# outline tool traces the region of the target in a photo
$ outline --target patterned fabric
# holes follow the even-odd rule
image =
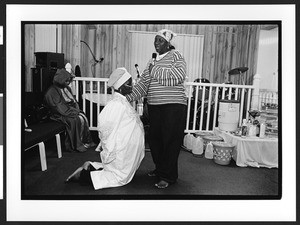
[[[167,42],[171,42],[172,39],[173,41],[173,38],[177,36],[175,33],[170,30],[166,29],[163,29],[159,31],[158,30],[157,35],[163,37]]]
[[[175,50],[171,50],[161,59],[155,62],[155,64],[150,75],[149,70],[149,66],[152,61],[152,58],[141,75],[141,79],[133,88],[132,93],[126,96],[130,102],[140,99],[142,97],[146,96],[149,105],[176,104],[187,104],[187,98],[185,92],[184,82],[186,78],[186,63],[182,55],[179,51]]]

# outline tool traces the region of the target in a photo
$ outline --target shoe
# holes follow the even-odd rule
[[[90,144],[83,144],[85,148],[89,148],[90,146]]]
[[[79,152],[86,152],[87,150],[87,148],[83,145],[77,148],[78,153]]]
[[[97,145],[93,142],[89,143],[84,143],[84,147],[87,148],[95,147]]]
[[[161,180],[159,182],[155,184],[156,187],[160,189],[164,189],[168,187],[169,185],[169,183],[167,181]]]
[[[154,177],[157,176],[155,172],[155,170],[151,171],[148,173],[149,178],[150,177]]]

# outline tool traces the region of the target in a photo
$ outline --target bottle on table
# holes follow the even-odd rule
[[[266,126],[265,121],[261,121],[260,125],[260,129],[259,136],[260,138],[264,138],[265,136],[265,132]]]
[[[243,121],[241,129],[241,137],[246,137],[247,135],[248,126],[247,121],[246,119],[243,119]]]

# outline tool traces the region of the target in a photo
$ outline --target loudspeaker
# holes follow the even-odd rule
[[[43,68],[31,68],[32,74],[32,84],[33,92],[46,92],[48,88],[52,85],[53,81],[53,78],[56,72],[56,69],[50,69],[42,67]]]
[[[36,67],[45,67],[49,69],[59,69],[64,68],[64,54],[62,53],[43,52],[35,52],[36,62]]]

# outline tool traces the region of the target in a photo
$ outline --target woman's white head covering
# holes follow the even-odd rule
[[[167,29],[163,29],[159,31],[158,31],[156,35],[163,37],[167,42],[171,42],[172,39],[177,36],[173,31]]]
[[[132,77],[127,71],[124,67],[120,67],[120,68],[115,69],[110,76],[109,80],[108,81],[108,87],[114,87],[112,88],[117,89],[121,87],[126,81]]]
[[[66,71],[69,71],[67,72],[72,73],[72,67],[70,63],[67,63],[65,66]]]

